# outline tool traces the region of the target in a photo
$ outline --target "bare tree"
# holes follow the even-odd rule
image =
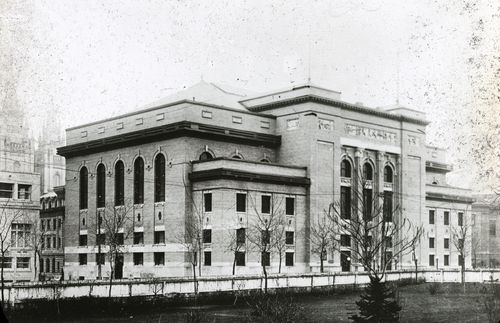
[[[177,239],[184,247],[187,253],[187,258],[190,263],[192,268],[194,289],[196,296],[198,293],[198,284],[196,272],[198,267],[199,276],[201,276],[201,253],[203,249],[203,225],[201,215],[197,212],[193,212],[197,214],[194,214],[188,219],[186,223],[185,231],[184,235],[178,237]]]
[[[261,257],[261,265],[265,281],[264,291],[267,295],[268,279],[268,273],[266,267],[270,265],[271,257],[272,253],[277,251],[277,247],[283,238],[280,234],[286,224],[284,213],[281,207],[281,203],[274,203],[274,196],[271,196],[271,206],[268,213],[259,212],[256,206],[255,200],[250,196],[249,200],[252,202],[253,213],[249,222],[250,225],[247,231],[247,238],[250,248],[258,253]],[[281,261],[281,254],[280,256],[280,263]]]
[[[2,308],[5,304],[4,293],[5,282],[4,277],[4,270],[6,263],[6,256],[9,255],[10,249],[14,242],[11,238],[11,232],[12,224],[20,220],[24,217],[24,212],[22,208],[10,208],[9,205],[10,199],[8,199],[0,206],[0,257],[1,255],[0,264],[0,272],[1,294]]]
[[[37,263],[40,263],[41,267],[42,265],[40,262],[43,250],[46,246],[45,245],[45,241],[47,234],[48,229],[43,223],[41,219],[29,219],[27,220],[31,227],[31,234],[26,243],[33,249],[34,255],[34,279],[37,280],[38,268]],[[40,267],[40,271],[43,269]]]
[[[320,259],[320,272],[323,273],[324,271],[324,261],[326,258],[329,251],[333,250],[334,246],[335,239],[334,234],[334,223],[328,215],[326,210],[322,215],[318,215],[318,217],[312,221],[310,231],[310,236],[309,238],[311,246],[311,252],[318,255]]]
[[[105,208],[98,211],[97,228],[97,238],[99,246],[105,246],[107,250],[107,254],[110,268],[109,291],[109,297],[111,297],[112,284],[116,273],[116,263],[123,257],[124,245],[124,241],[130,237],[133,232],[133,204],[129,202],[118,206],[107,204]],[[97,258],[99,266],[103,260],[103,254],[99,251]]]
[[[232,254],[233,258],[232,265],[232,274],[234,277],[236,270],[236,266],[238,253],[245,249],[245,241],[246,237],[245,228],[241,228],[237,229],[230,229],[226,231],[226,237],[225,241],[227,241],[226,247],[226,251]]]
[[[362,265],[372,279],[381,281],[390,265],[401,256],[410,252],[421,237],[423,229],[411,223],[400,211],[399,207],[393,203],[395,199],[391,190],[378,194],[373,193],[371,180],[360,174],[354,174],[350,187],[341,194],[341,199],[331,204],[327,212],[327,216],[333,224],[335,235],[335,241],[333,245],[341,254],[348,247],[353,259]]]
[[[459,256],[459,260],[461,268],[461,282],[465,285],[465,266],[466,258],[474,253],[477,246],[477,241],[473,241],[472,236],[472,224],[466,215],[468,210],[464,210],[464,212],[459,212],[458,222],[457,225],[451,225],[451,236],[452,242],[454,246],[457,250]]]

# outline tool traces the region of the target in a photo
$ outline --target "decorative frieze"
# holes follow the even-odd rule
[[[334,124],[333,120],[323,119],[319,118],[318,121],[318,129],[321,130],[329,131],[333,131]]]
[[[365,127],[360,126],[351,124],[345,124],[345,131],[347,135],[362,137],[374,140],[384,141],[392,143],[396,143],[396,134],[392,132]]]
[[[341,185],[350,186],[351,186],[351,178],[345,177],[341,177]]]
[[[419,146],[420,144],[420,139],[417,137],[412,135],[408,135],[408,144],[412,146]]]

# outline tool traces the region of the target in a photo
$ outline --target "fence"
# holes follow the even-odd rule
[[[62,282],[35,282],[14,284],[5,287],[4,292],[5,301],[12,305],[27,300],[44,298],[49,299],[91,296],[98,297],[107,297],[109,293],[109,281],[64,281]],[[186,295],[193,294],[195,285],[190,277],[140,280],[118,280],[113,282],[111,293],[112,297],[146,296],[161,295]],[[268,289],[287,288],[304,288],[309,289],[347,285],[363,285],[369,283],[369,276],[365,273],[312,273],[310,274],[280,275],[269,275],[268,282]],[[226,276],[222,277],[199,277],[198,282],[198,293],[223,292],[233,292],[264,289],[264,278],[260,276]],[[418,271],[418,278],[424,278],[428,282],[461,282],[461,271],[427,271]],[[481,271],[465,271],[466,282],[494,282],[500,280],[500,270],[493,270]],[[415,279],[415,272],[407,271],[388,272],[385,278],[387,282],[411,278]]]

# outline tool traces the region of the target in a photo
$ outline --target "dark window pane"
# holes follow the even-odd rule
[[[105,171],[105,167],[103,164],[99,164],[97,168],[97,178],[96,182],[97,188],[96,192],[97,194],[97,208],[101,208],[105,207],[105,175],[106,177]]]
[[[143,265],[143,253],[133,253],[133,257],[134,265]]]
[[[245,252],[236,252],[235,256],[236,258],[236,266],[245,266]]]
[[[143,232],[134,232],[134,244],[143,244],[144,242],[144,236]]]
[[[154,255],[154,264],[157,266],[164,265],[165,259],[165,254],[162,252],[155,252]]]
[[[212,230],[210,229],[204,229],[203,232],[203,243],[210,243],[212,242],[212,238],[211,233],[212,235]]]
[[[144,163],[143,159],[139,157],[135,160],[134,165],[134,204],[143,204],[144,202]]]
[[[449,213],[450,212],[446,211],[444,213],[444,225],[449,225]]]
[[[204,265],[207,266],[211,266],[211,252],[209,251],[205,251],[204,254]]]
[[[293,215],[295,214],[294,210],[295,198],[289,197],[287,197],[286,200],[286,215]]]
[[[291,245],[295,244],[294,243],[294,232],[292,231],[286,231],[286,238],[285,240],[286,244]]]
[[[124,205],[124,165],[122,161],[118,161],[115,165],[115,205],[117,206]]]
[[[270,266],[270,253],[268,252],[262,252],[261,254],[261,258],[262,266]]]
[[[385,166],[384,169],[384,182],[391,183],[393,182],[393,172],[391,167],[389,166]]]
[[[87,263],[87,254],[79,254],[79,265],[86,265]]]
[[[165,167],[166,163],[165,162],[165,158],[162,154],[158,154],[155,159],[154,167],[155,171],[154,186],[155,184],[155,202],[161,202],[165,201]]]
[[[165,231],[155,231],[154,234],[154,243],[157,244],[161,244],[165,243]]]
[[[463,212],[458,212],[458,224],[459,226],[463,226]]]
[[[429,210],[429,224],[434,224],[435,222],[435,211],[433,210]]]
[[[293,266],[294,264],[294,253],[292,252],[286,252],[285,255],[285,265],[288,266]]]
[[[341,189],[341,217],[344,219],[350,219],[351,217],[351,192],[350,187],[346,187],[342,186]]]
[[[372,208],[372,203],[373,199],[372,190],[370,189],[365,189],[367,188],[363,189],[363,211],[364,219],[365,221],[369,221],[371,220]]]
[[[392,222],[393,204],[393,193],[389,191],[384,191],[384,220],[387,222]]]
[[[246,194],[244,193],[237,193],[236,196],[236,211],[239,212],[246,212]]]
[[[210,193],[205,193],[204,196],[204,206],[205,212],[212,212],[212,194]]]
[[[271,206],[271,196],[266,195],[262,195],[264,196],[261,196],[261,213],[268,214],[270,214]]]
[[[79,238],[79,246],[87,246],[87,236],[86,234],[84,235],[80,235]]]
[[[96,264],[99,265],[104,265],[105,263],[105,255],[107,254],[103,253],[97,253],[96,256]]]
[[[241,228],[236,230],[237,240],[237,244],[245,244],[246,235],[246,231],[245,228]]]
[[[373,180],[373,170],[372,166],[368,163],[365,163],[363,167],[363,176],[365,180]]]
[[[351,165],[348,160],[343,160],[341,163],[341,177],[346,177],[350,178],[351,176]]]

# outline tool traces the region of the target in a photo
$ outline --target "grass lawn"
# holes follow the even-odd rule
[[[461,284],[442,284],[439,291],[432,296],[429,291],[430,283],[417,285],[400,287],[398,291],[400,304],[403,308],[401,312],[401,322],[488,322],[488,315],[484,305],[485,293],[484,289],[491,286],[480,284],[467,284],[465,293]],[[296,302],[304,309],[306,320],[303,322],[349,322],[348,318],[357,308],[355,303],[359,298],[359,292],[352,291],[328,295],[296,295]],[[81,318],[77,319],[62,319],[56,321],[63,322],[84,322],[88,321],[97,322],[187,322],[187,313],[193,310],[189,308],[171,308],[161,312],[151,313],[137,313],[126,316]],[[201,322],[257,322],[256,318],[249,319],[250,309],[245,306],[203,306],[200,311]],[[44,321],[37,318],[37,322]]]

